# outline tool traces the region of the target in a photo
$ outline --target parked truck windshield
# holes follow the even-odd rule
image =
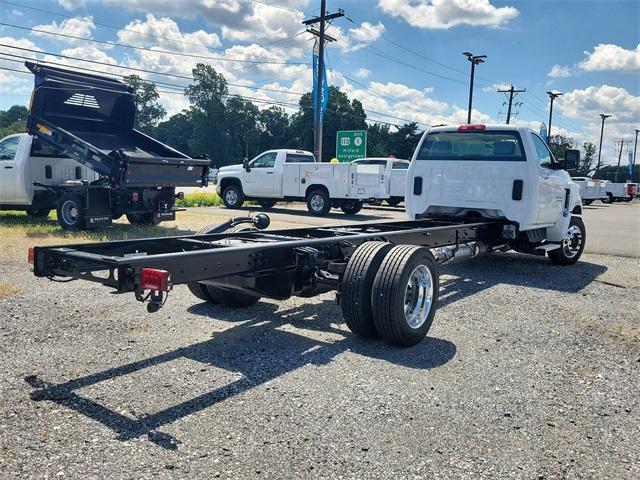
[[[476,131],[472,132],[464,131],[431,132],[422,144],[417,156],[417,160],[466,160],[517,161],[525,161],[524,149],[518,132],[500,131]]]

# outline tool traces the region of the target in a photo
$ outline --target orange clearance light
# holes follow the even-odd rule
[[[486,125],[482,124],[463,124],[465,125],[461,125],[458,127],[458,131],[481,131],[486,129]]]
[[[34,247],[29,247],[28,250],[28,263],[32,265],[34,265],[35,258]]]
[[[168,293],[170,284],[170,276],[168,271],[150,268],[143,268],[141,272],[141,278],[142,288],[145,290],[164,291]]]

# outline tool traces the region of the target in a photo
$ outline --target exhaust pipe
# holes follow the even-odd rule
[[[479,242],[470,242],[457,245],[458,246],[447,246],[431,249],[431,252],[434,256],[438,264],[446,264],[456,262],[463,259],[476,257],[481,254],[487,252],[487,248],[486,244]]]

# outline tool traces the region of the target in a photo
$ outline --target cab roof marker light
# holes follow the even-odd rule
[[[486,125],[482,124],[463,124],[458,127],[458,131],[482,131],[486,130]]]

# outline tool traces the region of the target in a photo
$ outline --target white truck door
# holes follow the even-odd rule
[[[16,161],[18,151],[20,144],[21,136],[14,136],[0,140],[0,203],[14,203],[16,199],[16,191],[15,187],[18,173],[17,170],[19,166]]]
[[[389,180],[389,193],[391,197],[404,197],[405,191],[407,171],[409,167],[409,162],[403,162],[395,161],[391,163],[393,163],[391,172]]]
[[[271,197],[276,196],[275,191],[280,189],[277,186],[282,179],[276,173],[275,169],[278,152],[267,152],[259,156],[249,163],[250,171],[245,173],[244,178],[244,192],[247,196],[264,197]]]
[[[536,224],[555,224],[562,214],[565,200],[565,182],[559,170],[554,167],[555,160],[545,142],[535,134],[531,132],[531,137],[534,145],[539,166],[538,170],[538,215]]]

